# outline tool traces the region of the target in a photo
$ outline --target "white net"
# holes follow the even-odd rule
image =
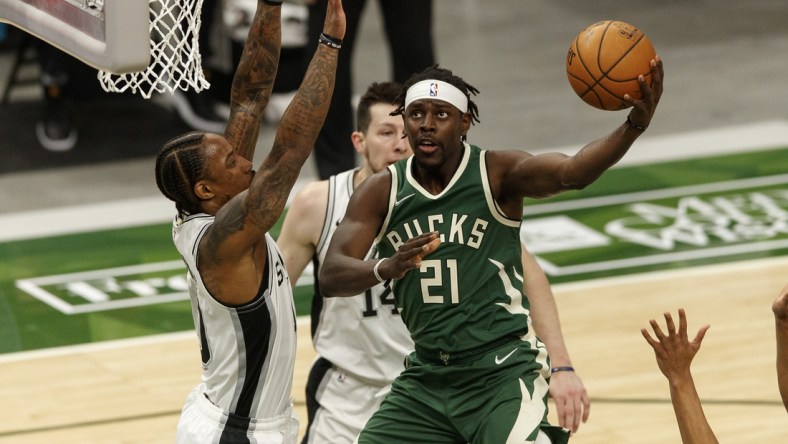
[[[106,92],[128,92],[137,93],[148,99],[154,93],[173,92],[177,89],[187,90],[191,87],[196,93],[211,87],[203,74],[199,43],[199,35],[201,23],[200,12],[204,0],[149,0],[151,60],[147,69],[139,72],[116,74],[100,70],[97,78]]]

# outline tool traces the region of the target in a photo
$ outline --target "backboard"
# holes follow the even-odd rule
[[[0,22],[5,22],[17,27],[57,47],[97,69],[113,73],[125,73],[141,71],[148,67],[150,59],[150,37],[149,0],[0,0]]]

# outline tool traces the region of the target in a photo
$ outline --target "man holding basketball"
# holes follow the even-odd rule
[[[588,144],[572,157],[557,153],[534,155],[521,151],[484,151],[465,142],[472,123],[478,120],[478,109],[469,96],[479,91],[448,70],[432,67],[406,81],[397,113],[401,113],[414,155],[365,180],[355,191],[330,245],[319,277],[324,297],[353,296],[382,281],[391,280],[396,304],[415,343],[415,352],[408,356],[406,368],[394,382],[390,393],[359,435],[359,443],[420,442],[442,443],[567,442],[568,432],[547,424],[547,381],[551,372],[545,347],[528,327],[531,317],[522,300],[522,269],[519,236],[524,197],[542,198],[567,190],[585,188],[619,160],[650,123],[662,93],[663,66],[659,56],[650,62],[652,86],[639,76],[642,99],[634,100],[629,94],[624,99],[632,109],[624,122],[606,136]],[[381,259],[365,259],[375,241]]]
[[[187,267],[192,311],[201,351],[203,371],[201,383],[189,394],[182,411],[175,440],[179,443],[249,442],[266,443],[295,443],[298,432],[298,421],[292,407],[291,389],[295,359],[296,326],[292,292],[279,249],[268,232],[278,220],[301,168],[308,157],[327,112],[335,79],[338,53],[345,30],[345,18],[341,0],[329,0],[320,42],[305,77],[276,132],[271,151],[255,174],[251,165],[266,104],[270,97],[278,64],[281,40],[281,1],[260,0],[232,84],[230,120],[224,134],[193,132],[174,138],[162,146],[156,161],[156,181],[161,192],[176,204],[177,213],[173,225],[173,240]]]
[[[360,98],[357,111],[357,129],[350,137],[363,162],[362,166],[305,186],[292,200],[278,240],[291,281],[294,285],[310,261],[315,269],[314,293],[312,301],[312,340],[318,356],[312,365],[306,387],[306,400],[309,422],[301,444],[314,443],[351,444],[379,406],[394,378],[404,369],[403,360],[413,349],[413,343],[396,308],[389,283],[381,283],[351,298],[323,298],[320,293],[319,271],[334,232],[342,218],[353,190],[371,175],[412,154],[408,140],[403,137],[404,128],[401,116],[393,115],[402,85],[392,81],[371,84]],[[525,280],[524,289],[533,314],[534,329],[549,351],[551,363],[565,369],[550,379],[550,393],[557,405],[559,423],[574,432],[588,416],[590,404],[582,381],[571,369],[571,360],[562,336],[556,305],[547,278],[533,256],[524,250],[523,265]]]

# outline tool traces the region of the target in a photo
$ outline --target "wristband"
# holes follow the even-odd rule
[[[550,369],[552,373],[566,371],[570,372],[574,372],[574,368],[571,366],[560,366],[558,367],[554,367]]]
[[[324,33],[321,33],[319,37],[318,42],[335,49],[341,49],[342,44],[342,40],[331,36]]]
[[[382,278],[379,273],[379,267],[381,264],[385,259],[384,257],[384,259],[380,259],[375,265],[373,269],[373,272],[376,279],[381,283],[385,281],[386,280]]]
[[[264,2],[265,3],[272,6],[277,6],[282,5],[283,1],[284,0],[263,0]]]
[[[638,125],[631,120],[629,115],[628,114],[626,121],[627,124],[632,128],[641,132],[643,132],[649,127],[647,126]]]

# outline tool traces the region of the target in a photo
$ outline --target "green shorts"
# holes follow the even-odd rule
[[[454,443],[497,444],[509,442],[524,443],[532,442],[541,428],[556,444],[568,442],[568,432],[560,428],[550,426],[547,420],[547,409],[549,363],[544,345],[532,336],[527,336],[461,361],[447,364],[413,353],[408,358],[408,366],[393,383],[391,392],[382,403],[380,408],[367,423],[358,440],[359,444],[427,443]]]

